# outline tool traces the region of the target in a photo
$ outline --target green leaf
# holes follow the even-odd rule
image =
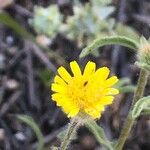
[[[32,118],[32,117],[25,115],[17,115],[17,118],[24,123],[25,123],[32,128],[35,133],[37,138],[38,138],[39,143],[38,148],[37,150],[43,150],[44,144],[44,138],[42,133],[40,129],[33,119]]]
[[[125,85],[130,84],[130,79],[128,78],[123,78],[119,79],[119,80],[115,86],[117,88],[121,87]]]
[[[108,18],[109,15],[114,12],[115,8],[112,6],[103,7],[97,6],[93,6],[93,13],[94,11],[96,16],[97,15],[100,19],[104,20],[104,19]]]
[[[99,38],[93,41],[90,45],[83,49],[80,55],[80,59],[81,58],[87,55],[93,50],[106,45],[112,45],[112,44],[124,46],[129,48],[135,51],[138,49],[139,45],[137,42],[131,39],[124,36],[108,36],[110,37]]]
[[[119,81],[114,87],[118,89],[120,92],[121,93],[125,93],[134,92],[136,88],[135,86],[131,85],[130,80],[129,78],[121,78],[123,79],[119,79]]]
[[[125,36],[131,38],[136,41],[139,42],[140,37],[139,36],[136,30],[126,25],[119,23],[118,23],[115,28],[115,34],[122,36]]]
[[[145,109],[141,112],[141,115],[150,115],[150,107]]]
[[[132,113],[131,111],[132,115],[132,118],[135,119],[139,116],[140,116],[141,112],[145,110],[150,110],[150,96],[145,97],[142,98],[138,101],[137,101],[133,108]]]
[[[51,5],[46,8],[39,6],[35,6],[34,9],[34,17],[31,19],[29,19],[30,26],[31,24],[35,30],[38,34],[43,34],[49,37],[50,38],[54,38],[56,35],[58,33],[63,21],[63,16],[59,11],[59,9],[57,5],[53,4],[54,5]]]
[[[106,149],[113,150],[113,148],[111,144],[112,144],[106,137],[106,136],[102,127],[98,126],[96,122],[94,120],[90,119],[88,119],[85,123],[85,125],[94,135],[98,142],[106,147],[108,148]]]
[[[1,23],[9,27],[13,30],[20,36],[26,39],[30,39],[34,40],[34,39],[33,35],[28,32],[24,27],[20,26],[20,24],[13,19],[8,13],[4,12],[0,12],[0,23]]]
[[[121,92],[119,93],[133,93],[135,91],[136,87],[131,85],[127,85],[129,86],[124,86],[117,89]]]

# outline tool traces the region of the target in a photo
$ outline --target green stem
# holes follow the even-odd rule
[[[79,122],[78,124],[78,121],[75,119],[74,118],[71,122],[69,127],[68,128],[67,134],[65,136],[62,143],[61,142],[60,150],[66,150],[68,146],[71,141],[71,139],[72,139],[74,135],[76,130],[77,130]]]
[[[142,98],[145,88],[148,78],[148,72],[146,70],[142,69],[141,69],[138,81],[137,87],[135,92],[134,95],[132,103],[132,105],[131,110],[133,106],[140,98]],[[132,111],[130,111],[127,118],[123,128],[120,135],[118,142],[116,146],[116,150],[122,150],[125,142],[128,137],[129,134],[132,127],[134,123],[134,118],[133,120],[132,116],[130,112]]]
[[[148,72],[146,70],[142,69],[141,69],[138,81],[137,86],[137,88],[134,95],[132,103],[132,107],[140,98],[142,98],[145,88],[148,78]]]

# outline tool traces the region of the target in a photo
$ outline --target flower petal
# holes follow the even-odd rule
[[[68,113],[70,117],[74,116],[78,113],[80,108],[76,106],[72,100],[64,95],[59,93],[56,93],[52,95],[52,98],[55,102],[56,100],[56,105],[59,106],[61,106],[63,110],[67,115]]]
[[[94,119],[102,117],[101,116],[101,115],[100,111],[92,111],[90,114]]]
[[[54,81],[57,85],[58,84],[66,86],[67,84],[66,83],[60,76],[56,75],[54,79]]]
[[[63,99],[65,99],[65,96],[62,94],[58,93],[54,93],[53,95],[52,93],[52,99],[55,101]]]
[[[115,76],[113,76],[111,77],[105,81],[105,85],[103,86],[107,87],[110,87],[114,85],[114,84],[118,82],[118,78]]]
[[[70,66],[74,76],[80,76],[81,75],[81,71],[79,66],[76,61],[72,61],[70,64]]]
[[[99,101],[99,105],[103,105],[103,106],[107,105],[112,104],[114,97],[112,96],[106,96],[102,97]]]
[[[74,108],[69,112],[68,117],[72,117],[76,116],[79,112],[79,108]]]
[[[87,77],[91,75],[91,74],[95,72],[96,66],[94,62],[89,61],[85,67],[84,71],[83,76]]]
[[[100,118],[101,114],[99,110],[91,108],[89,108],[85,110],[85,112],[95,119],[98,118]]]
[[[114,95],[119,94],[119,90],[114,88],[108,88],[103,91],[104,93],[102,94],[107,95]]]
[[[110,70],[106,67],[101,67],[103,68],[99,68],[95,73],[95,76],[100,78],[102,80],[106,80],[110,72]]]
[[[51,90],[55,92],[64,93],[66,93],[66,88],[65,87],[58,84],[53,83],[51,87]]]
[[[59,67],[58,70],[59,75],[63,78],[62,79],[68,83],[72,78],[71,76],[64,67]]]

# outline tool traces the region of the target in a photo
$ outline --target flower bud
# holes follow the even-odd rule
[[[140,46],[138,54],[138,58],[139,60],[137,64],[141,67],[147,70],[150,70],[150,40],[147,40],[143,37],[141,37],[140,42]]]

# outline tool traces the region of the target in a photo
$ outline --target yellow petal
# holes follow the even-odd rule
[[[66,93],[66,88],[65,87],[58,84],[53,83],[51,87],[51,90],[55,92],[64,93]]]
[[[77,105],[73,105],[75,104],[70,100],[72,99],[66,98],[64,99],[63,100],[63,104],[61,105],[65,113],[68,113],[66,114],[70,113],[70,111],[74,109],[76,106]]]
[[[102,80],[106,80],[109,74],[110,70],[106,67],[101,67],[103,68],[100,68],[96,71],[94,76],[97,78],[98,76],[98,79]]]
[[[89,114],[95,119],[98,118],[100,118],[101,115],[99,111],[94,111]]]
[[[103,91],[104,93],[102,94],[107,95],[115,95],[119,93],[119,90],[114,88],[108,88]]]
[[[114,84],[118,82],[118,78],[115,76],[113,76],[111,77],[105,81],[105,83],[104,87],[110,87],[114,85]]]
[[[62,79],[68,83],[72,78],[65,68],[64,67],[60,67],[58,70],[59,75],[63,78]]]
[[[72,61],[70,64],[70,66],[74,76],[80,76],[81,75],[81,71],[79,67],[79,66],[76,61]]]
[[[99,105],[103,105],[103,106],[107,105],[112,104],[114,97],[112,96],[106,96],[102,97],[99,101]]]
[[[65,95],[58,93],[56,93],[52,95],[52,99],[55,101],[56,101],[57,106],[61,106],[64,112],[67,114],[69,113],[76,108],[77,108],[77,107],[72,100]]]
[[[67,85],[65,81],[60,77],[57,75],[56,75],[54,79],[54,81],[57,85],[58,84],[66,86]]]
[[[75,108],[73,109],[69,112],[68,117],[72,117],[76,116],[79,112],[79,108]]]
[[[97,110],[102,111],[106,110],[105,109],[103,103],[102,105],[98,104],[95,105],[95,106]]]
[[[101,114],[99,110],[92,109],[90,108],[91,109],[86,109],[85,112],[95,119],[98,118],[100,118]]]
[[[59,93],[56,93],[52,94],[52,99],[55,101],[62,99],[65,99],[65,95]]]
[[[84,76],[86,77],[87,75],[87,77],[91,75],[91,74],[95,72],[95,70],[96,66],[94,62],[89,61],[85,67],[83,75]]]

